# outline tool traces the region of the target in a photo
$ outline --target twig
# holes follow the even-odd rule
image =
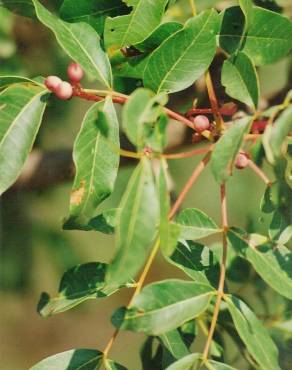
[[[169,220],[171,220],[181,205],[184,199],[191,187],[199,176],[203,170],[206,166],[211,156],[210,150],[207,155],[201,161],[187,182],[177,200],[170,211],[169,216]],[[160,240],[158,239],[155,244],[138,281],[134,292],[132,297],[127,307],[128,309],[132,304],[134,299],[140,292],[150,269],[157,254],[159,249],[160,244]],[[117,328],[110,339],[104,351],[103,350],[104,356],[103,354],[104,362],[107,358],[108,354],[114,343],[120,331],[119,328]]]
[[[260,177],[267,186],[271,186],[272,184],[272,183],[263,171],[251,160],[248,161],[248,166],[252,169],[257,176]]]
[[[223,252],[220,273],[219,282],[217,292],[217,298],[215,304],[213,315],[211,323],[207,340],[204,349],[202,358],[203,362],[207,360],[210,348],[216,327],[217,322],[219,314],[220,306],[222,299],[224,295],[224,288],[226,272],[227,252],[228,247],[227,240],[228,222],[227,211],[226,188],[224,183],[221,187],[221,212],[223,232]]]

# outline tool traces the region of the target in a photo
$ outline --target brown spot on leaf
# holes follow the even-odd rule
[[[77,205],[77,206],[81,204],[85,193],[85,180],[82,180],[78,189],[72,191],[70,199],[70,204],[73,205]]]

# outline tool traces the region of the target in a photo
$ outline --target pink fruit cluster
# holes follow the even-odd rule
[[[48,76],[45,81],[45,86],[56,95],[59,99],[66,100],[70,99],[72,97],[73,93],[73,89],[72,85],[75,85],[79,83],[82,79],[84,75],[84,74],[83,70],[79,64],[75,63],[71,63],[68,67],[67,72],[69,78],[71,82],[63,81],[58,77],[56,76]]]

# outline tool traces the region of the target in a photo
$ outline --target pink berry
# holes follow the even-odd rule
[[[201,132],[202,132],[209,129],[210,127],[210,122],[208,118],[206,116],[202,115],[197,115],[199,116],[194,117],[191,119],[194,124],[196,131]]]
[[[231,102],[223,105],[220,109],[221,114],[228,116],[232,116],[237,112],[238,108],[238,107],[235,103]]]
[[[55,76],[48,76],[45,81],[45,85],[49,90],[54,92],[57,88],[62,82],[62,81],[59,77]]]
[[[235,161],[235,167],[238,169],[243,169],[247,167],[249,162],[249,158],[248,157],[245,153],[242,152],[238,154]]]
[[[74,83],[79,83],[82,79],[84,75],[84,72],[80,65],[76,63],[71,63],[68,67],[67,72],[69,79]]]
[[[62,81],[60,85],[59,84],[57,88],[55,91],[56,96],[60,99],[65,100],[67,100],[71,98],[73,94],[73,89],[70,83],[63,81]]]

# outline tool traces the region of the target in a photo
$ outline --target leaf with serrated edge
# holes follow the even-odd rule
[[[231,172],[232,165],[240,148],[244,138],[244,136],[247,132],[251,122],[251,117],[246,117],[239,120],[234,121],[234,123],[225,133],[220,139],[217,143],[213,151],[210,163],[211,169],[215,178],[218,183],[222,183],[229,179]]]
[[[276,346],[270,337],[266,328],[261,323],[245,303],[232,296],[226,296],[225,300],[233,320],[235,326],[242,340],[250,353],[258,363],[263,370],[281,370],[278,364],[278,351]]]
[[[239,52],[237,55],[233,56],[225,61],[223,65],[222,72],[222,84],[226,89],[226,93],[231,97],[240,101],[244,103],[250,107],[254,110],[258,107],[259,91],[259,83],[258,79],[257,72],[250,58],[243,52]]]
[[[112,84],[112,76],[110,63],[108,57],[101,48],[100,39],[98,35],[92,27],[85,23],[68,23],[63,21],[51,13],[36,0],[33,0],[38,19],[46,26],[52,30],[55,35],[58,42],[65,52],[85,70],[91,77],[98,78],[101,83],[110,88]]]
[[[94,217],[98,205],[112,193],[117,175],[119,163],[119,126],[114,106],[109,97],[105,101],[99,102],[93,105],[85,115],[80,131],[74,145],[73,153],[73,157],[76,168],[76,174],[72,190],[70,201],[70,215],[64,226],[65,229],[82,228]]]
[[[15,84],[5,89],[0,95],[0,187],[0,195],[13,184],[19,175],[32,147],[39,129],[46,105],[48,91],[43,87],[37,85],[19,84]]]
[[[131,280],[143,265],[153,243],[156,235],[159,217],[159,212],[158,197],[154,182],[150,160],[144,156],[129,180],[128,186],[122,198],[116,228],[116,253],[113,260],[109,266],[107,274],[107,281],[109,285],[120,285]]]
[[[265,282],[279,293],[289,299],[292,299],[292,277],[291,273],[292,269],[292,254],[286,247],[279,245],[275,247],[264,245],[254,247],[252,243],[248,243],[244,236],[238,231],[234,229],[230,229],[228,233],[228,239],[231,245],[241,256],[249,261],[257,272]]]
[[[208,68],[211,63],[216,51],[216,35],[219,22],[218,16],[215,10],[208,10],[189,20],[186,24],[184,28],[168,38],[152,53],[144,72],[144,85],[157,92],[174,92],[182,90],[193,84]]]
[[[149,335],[159,335],[174,329],[180,326],[184,323],[202,314],[208,307],[211,297],[215,292],[212,287],[202,284],[187,281],[172,279],[151,284],[145,287],[138,296],[136,296],[132,303],[131,308],[126,311],[121,325],[121,329],[139,332],[143,332]]]
[[[239,48],[249,56],[256,65],[262,65],[272,63],[287,55],[291,49],[292,28],[292,24],[289,19],[281,15],[259,7],[254,7],[253,12],[253,16],[247,32],[244,35],[244,30],[245,18],[240,7],[231,7],[222,12],[222,20],[221,29],[219,37],[219,43],[221,48],[231,55],[238,51]]]
[[[103,353],[97,350],[89,349],[74,349],[54,355],[43,360],[37,364],[33,366],[30,370],[66,370],[71,370],[82,369],[86,367],[86,370],[99,370],[102,364]]]
[[[106,48],[117,49],[125,46],[129,46],[143,41],[151,34],[160,23],[168,0],[125,0],[125,3],[132,8],[131,14],[119,16],[114,18],[107,18],[105,25],[105,42]]]

